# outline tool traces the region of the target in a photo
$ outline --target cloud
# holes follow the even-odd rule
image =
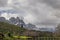
[[[43,25],[45,25],[43,26],[48,25],[48,27],[53,26],[53,27],[57,25],[56,24],[60,23],[60,19],[58,17],[60,16],[59,13],[60,9],[59,11],[60,7],[60,1],[58,0],[8,0],[7,4],[8,2],[8,6],[6,7],[11,8],[12,8],[17,12],[15,14],[9,13],[9,14],[9,16],[12,16],[13,14],[14,18],[16,16],[23,16],[24,17],[24,21],[28,23],[30,22],[31,23],[38,25]],[[5,14],[1,14],[6,16],[5,17],[9,17],[5,15],[7,15],[8,13],[3,13]],[[8,10],[9,10],[9,9],[8,8]],[[40,26],[40,27],[41,27],[42,26]]]
[[[56,9],[60,9],[60,0],[35,0],[35,2],[37,2],[38,4],[38,2],[47,4],[47,5],[52,7]]]
[[[0,7],[4,7],[7,6],[7,1],[9,0],[0,0]]]
[[[0,15],[2,16],[0,17],[5,17],[7,20],[12,17],[16,17],[15,18],[19,15],[17,14],[12,14],[4,13]]]
[[[60,0],[44,0],[45,3],[53,7],[53,8],[60,9]]]

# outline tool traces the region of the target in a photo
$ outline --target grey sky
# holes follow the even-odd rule
[[[23,16],[24,17],[24,21],[28,23],[28,22],[38,25],[36,26],[41,25],[45,25],[43,26],[48,25],[49,28],[50,26],[50,25],[54,27],[55,26],[59,23],[60,23],[60,11],[59,13],[60,9],[60,0],[7,0],[9,1],[4,0],[6,1],[2,0],[0,2],[0,7],[3,7],[3,8],[0,9],[4,9],[4,8],[8,7],[8,10],[14,9],[16,11],[20,13],[16,13],[16,15],[14,13],[13,15],[15,15],[14,17],[17,16],[20,16],[18,17]],[[8,18],[8,14],[9,13],[4,13],[6,14],[2,14],[2,16],[5,15],[4,17]],[[11,18],[12,13],[10,14],[9,15]],[[2,6],[6,6],[6,7],[4,7]],[[2,5],[2,4],[3,4],[4,5]],[[9,9],[10,8],[12,9]]]
[[[7,5],[7,0],[0,0],[0,7],[3,7]]]

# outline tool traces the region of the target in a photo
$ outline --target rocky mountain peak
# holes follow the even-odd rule
[[[0,17],[0,21],[4,22],[5,21],[7,20],[3,17]]]

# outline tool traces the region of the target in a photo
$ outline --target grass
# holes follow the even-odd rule
[[[17,39],[22,40],[26,40],[30,38],[32,39],[32,37],[24,36],[14,36],[12,37],[5,37],[4,40],[19,40]]]
[[[33,37],[23,36],[14,36],[14,38],[31,38]]]
[[[17,39],[22,40],[28,40],[30,37],[31,40],[35,40],[35,39],[31,38],[33,37],[22,36],[18,37],[20,36],[14,36],[13,38],[9,37],[10,38],[6,38],[3,40],[19,40]],[[38,39],[36,39],[37,40],[60,40],[60,37],[38,37]]]

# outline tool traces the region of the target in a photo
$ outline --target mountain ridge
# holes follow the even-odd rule
[[[26,24],[25,23],[22,18],[21,20],[19,17],[14,18],[16,17],[12,17],[8,20],[5,19],[5,17],[0,17],[0,21],[3,22],[9,23],[10,24],[17,25],[21,27],[22,25],[25,29],[32,30],[36,30],[41,31],[41,27],[39,30],[36,26],[36,25],[30,23]],[[48,30],[46,28],[43,28],[47,30],[44,30],[44,31],[48,31],[52,32],[50,28],[50,30]]]

